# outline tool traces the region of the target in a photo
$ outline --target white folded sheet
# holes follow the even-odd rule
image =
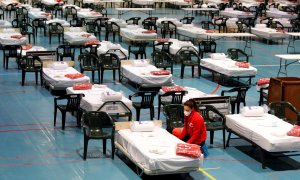
[[[135,121],[131,123],[130,126],[131,131],[136,132],[152,132],[154,130],[155,126],[153,122],[154,121]]]
[[[259,106],[246,106],[241,109],[241,114],[246,117],[259,117],[264,116],[264,111],[263,107]]]

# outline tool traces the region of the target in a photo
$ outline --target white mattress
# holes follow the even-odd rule
[[[181,22],[176,18],[170,18],[164,17],[162,18],[158,18],[156,24],[157,22],[157,26],[161,26],[161,22],[164,21],[169,21],[173,22],[176,26],[176,27],[180,27],[184,24]]]
[[[295,19],[297,18],[297,14],[290,14],[287,12],[281,11],[277,10],[279,11],[266,11],[266,15],[267,17],[280,18],[286,18]]]
[[[235,11],[220,11],[220,15],[223,16],[234,18],[247,18],[254,17],[254,14],[246,14],[245,12],[241,11],[233,10]]]
[[[81,45],[90,40],[97,40],[97,37],[93,36],[95,35],[93,34],[92,33],[90,37],[84,37],[81,35],[86,34],[91,34],[89,33],[81,31],[83,32],[74,32],[66,31],[68,32],[64,32],[64,39],[68,42],[73,45]]]
[[[118,44],[114,44],[108,41],[102,41],[100,44],[102,45],[97,49],[97,53],[98,55],[107,53],[108,50],[120,49],[126,56],[125,58],[124,55],[118,51],[116,53],[120,59],[123,59],[128,57],[128,50],[120,46],[122,45]]]
[[[287,37],[287,34],[279,32],[275,32],[277,31],[275,29],[267,28],[251,28],[251,33],[263,38],[271,40],[274,39],[282,39]]]
[[[154,0],[132,0],[133,5],[134,4],[141,5],[153,5],[154,4]]]
[[[121,130],[116,133],[116,143],[120,144],[130,155],[133,160],[149,171],[159,171],[170,172],[179,171],[185,168],[193,168],[198,169],[203,162],[203,155],[199,159],[180,156],[176,156],[176,147],[177,143],[184,143],[182,141],[171,134],[164,129],[156,127],[153,132],[133,132],[129,129]],[[150,153],[149,150],[151,148],[156,148],[160,149],[165,150],[165,153],[161,155],[159,154]]]
[[[149,64],[148,66],[144,67],[138,67],[131,65],[123,65],[121,66],[122,70],[122,74],[131,81],[141,85],[146,85],[144,84],[152,85],[156,85],[161,86],[159,85],[164,84],[173,83],[172,76],[172,74],[168,75],[163,75],[159,76],[153,75],[150,74],[150,71],[155,71],[160,70],[154,66]]]
[[[8,21],[4,20],[0,20],[0,28],[11,28],[12,26],[12,24]]]
[[[233,131],[243,136],[256,144],[265,150],[269,152],[293,151],[300,151],[300,137],[287,136],[286,133],[294,126],[270,114],[266,114],[262,117],[245,117],[240,114],[235,114],[233,115],[226,115],[226,126]]]
[[[236,61],[234,61],[231,59],[227,58],[223,60],[216,60],[208,58],[203,58],[205,59],[201,59],[200,64],[201,66],[215,71],[216,72],[229,76],[233,77],[248,76],[255,76],[257,72],[257,70],[255,67],[251,66],[248,68],[240,68],[236,66],[235,65]]]
[[[105,86],[101,87],[102,88],[93,86],[92,89],[88,90],[73,90],[73,87],[68,87],[66,90],[67,94],[77,94],[81,93],[85,95],[86,96],[81,99],[80,106],[81,108],[87,111],[96,111],[106,102],[102,101],[102,93],[107,91],[112,92],[113,90]],[[106,112],[111,113],[119,113],[126,112],[121,108],[123,107],[117,107],[119,108],[115,108],[105,109]],[[129,109],[132,109],[132,101],[127,98],[124,95],[121,100]]]
[[[87,76],[82,77],[84,78],[71,79],[64,76],[67,74],[70,74],[79,73],[77,70],[72,67],[69,67],[65,70],[55,70],[51,68],[43,68],[43,77],[47,83],[54,87],[56,89],[61,89],[65,88],[70,87],[75,83],[84,82],[89,82],[90,80],[91,79]]]
[[[203,37],[203,34],[207,31],[199,27],[195,26],[192,24],[185,24],[181,27],[177,27],[177,33],[181,35],[193,38],[198,38]]]
[[[22,45],[27,43],[27,37],[23,37],[20,39],[15,38],[11,38],[11,36],[16,35],[21,35],[21,34],[17,32],[14,32],[10,33],[0,33],[0,44],[3,45]]]
[[[35,19],[42,18],[51,19],[51,16],[42,15],[47,12],[41,11],[30,11],[29,9],[28,13],[28,17],[33,20]]]
[[[70,25],[71,24],[67,21],[62,19],[54,18],[55,19],[47,20],[46,23],[47,25],[51,23],[55,23],[53,22],[58,23],[59,23],[64,27],[69,27]]]
[[[156,39],[157,37],[157,33],[153,33],[147,34],[148,33],[143,33],[144,31],[148,31],[147,30],[135,25],[129,25],[125,28],[121,28],[121,30],[120,30],[122,35],[131,39],[141,39],[146,40],[150,39],[148,40]]]
[[[77,11],[77,16],[80,18],[91,19],[95,19],[99,18],[103,16],[101,13],[99,15],[97,12],[93,11],[87,11],[87,9],[81,9]],[[96,13],[98,14],[95,14]]]

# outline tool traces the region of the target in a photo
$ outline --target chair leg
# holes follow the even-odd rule
[[[121,82],[121,72],[120,67],[118,70],[119,82]]]
[[[225,137],[225,127],[223,130],[223,148],[225,149],[226,148],[225,145],[225,140],[226,142]]]
[[[115,150],[114,139],[113,137],[111,140],[111,154],[113,160],[114,158]]]
[[[100,77],[101,75],[100,76],[101,73],[99,69],[98,72],[98,80],[100,85],[101,81]]]
[[[138,108],[136,108],[136,121],[139,121],[140,119],[140,109]]]
[[[153,105],[150,109],[150,119],[153,120],[154,116],[154,109]]]
[[[36,85],[38,85],[38,72],[36,70],[35,75]]]
[[[94,82],[94,71],[92,71],[92,82]]]
[[[79,109],[76,113],[77,123],[77,127],[81,127],[81,123],[82,111]]]
[[[159,103],[158,108],[158,121],[160,118],[160,113],[161,105]]]
[[[83,159],[86,160],[87,152],[88,144],[88,140],[89,140],[87,136],[84,134],[84,148]],[[85,133],[85,132],[84,131],[84,133]]]
[[[104,70],[101,70],[101,85],[103,82],[103,78]]]
[[[113,79],[115,82],[115,70],[113,70]]]
[[[43,74],[41,69],[40,74],[40,78],[41,86],[43,86]]]
[[[106,154],[106,139],[103,139],[103,154]]]
[[[24,86],[25,78],[26,73],[23,69],[22,71],[22,86]]]
[[[192,79],[194,76],[194,66],[191,66],[192,74]]]
[[[56,126],[56,122],[57,114],[57,109],[54,105],[54,126]]]
[[[239,114],[240,108],[240,103],[238,101],[237,106],[237,114]]]
[[[234,114],[235,112],[235,103],[231,103],[231,113]]]
[[[215,131],[210,131],[210,144],[213,144],[214,132]]]
[[[66,112],[64,111],[62,111],[62,130],[66,129],[65,128],[66,114]]]
[[[183,64],[181,67],[181,77],[180,75],[181,79],[183,79],[184,74],[184,70],[185,66]]]
[[[201,68],[199,64],[198,66],[198,76],[200,79],[201,75]]]

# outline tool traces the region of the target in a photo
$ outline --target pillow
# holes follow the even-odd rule
[[[178,143],[176,146],[176,155],[180,156],[184,156],[194,158],[198,158],[202,155],[201,154],[200,146],[193,144],[182,143]]]
[[[135,121],[131,123],[130,126],[131,131],[136,132],[152,132],[154,130],[155,126],[153,122],[154,121]]]
[[[246,117],[257,117],[264,116],[264,111],[263,107],[257,106],[246,106],[241,109],[241,114]]]
[[[68,63],[64,62],[53,62],[51,66],[52,69],[59,70],[64,70],[68,68]]]
[[[266,24],[257,24],[256,23],[255,28],[266,28],[267,27]]]
[[[69,31],[72,32],[81,32],[81,28],[79,27],[70,27]]]
[[[73,90],[88,90],[92,88],[92,84],[88,82],[83,82],[85,83],[74,83],[73,86]]]
[[[265,85],[270,83],[270,78],[260,78],[257,83],[258,87],[259,86]]]
[[[105,101],[120,101],[122,98],[122,94],[121,92],[107,91],[105,92],[103,92],[102,96],[102,100]]]
[[[294,126],[293,127],[287,134],[289,136],[291,136],[300,137],[300,126],[296,126],[298,125]]]
[[[227,58],[226,57],[225,53],[212,53],[210,56],[212,59],[217,60],[219,59],[220,60]]]
[[[132,60],[132,62],[133,66],[140,67],[145,67],[149,65],[147,64],[149,64],[147,60],[140,59],[142,60]]]

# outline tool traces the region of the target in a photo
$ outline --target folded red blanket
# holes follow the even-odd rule
[[[76,74],[66,74],[65,77],[72,79],[76,79],[84,77],[84,74],[78,73],[74,73]]]
[[[252,14],[252,12],[242,12],[245,14]]]
[[[157,33],[156,32],[155,30],[145,30],[147,31],[143,31],[142,33],[147,34]]]
[[[249,68],[250,66],[250,64],[246,62],[237,62],[234,64],[240,68]]]
[[[214,33],[214,30],[206,30],[206,33]]]
[[[88,82],[84,82],[86,83],[74,83],[73,86],[73,90],[87,90],[92,88],[92,84]]]
[[[157,71],[151,71],[150,73],[153,75],[170,75],[171,73],[167,70],[159,70]]]
[[[265,85],[265,84],[269,84],[270,80],[270,78],[260,78],[257,83],[258,86]]]
[[[90,45],[96,45],[100,44],[100,41],[98,40],[90,40],[88,41],[84,44],[85,46]]]
[[[90,34],[83,34],[80,36],[88,38],[92,35]]]
[[[198,158],[202,155],[201,154],[200,146],[193,144],[182,143],[178,143],[176,147],[176,155],[183,156],[185,156],[194,158]]]
[[[61,3],[59,2],[63,2],[63,0],[56,0],[56,2]]]
[[[26,36],[18,35],[12,35],[11,38],[20,39]]]
[[[26,45],[22,45],[22,50],[28,50],[32,48],[32,45],[28,44]]]
[[[52,13],[43,13],[40,15],[48,16],[52,16]]]
[[[183,87],[179,86],[163,86],[162,89],[164,92],[172,92],[185,91]]]
[[[293,127],[287,134],[289,136],[291,136],[300,137],[300,126],[296,126],[298,125],[294,126]]]
[[[92,15],[97,16],[101,15],[101,13],[99,12],[91,12]]]
[[[161,38],[157,39],[157,42],[168,42],[170,40],[167,38]]]
[[[287,32],[284,30],[282,30],[278,29],[280,30],[276,30],[276,32],[285,33]]]

